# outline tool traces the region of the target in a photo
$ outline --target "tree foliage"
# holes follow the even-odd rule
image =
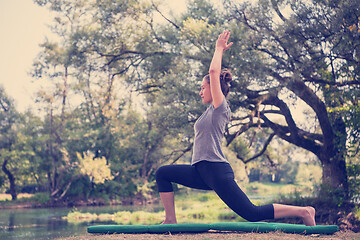
[[[29,112],[20,116],[7,96],[1,91],[0,132],[1,164],[23,184],[35,185],[37,189],[46,190],[53,201],[65,199],[78,193],[86,197],[104,194],[112,198],[137,194],[147,197],[154,186],[154,172],[162,163],[189,162],[193,139],[193,124],[207,106],[200,104],[198,93],[201,80],[207,73],[216,39],[219,33],[226,28],[231,31],[231,41],[235,43],[223,58],[223,67],[231,69],[234,76],[229,102],[233,113],[232,120],[226,130],[226,143],[228,150],[249,166],[253,164],[253,172],[260,166],[267,166],[267,176],[277,175],[279,181],[302,181],[313,173],[296,172],[288,159],[284,159],[275,152],[292,150],[278,143],[279,139],[308,151],[317,156],[323,166],[323,183],[335,187],[342,186],[344,197],[348,192],[346,158],[357,158],[359,151],[359,51],[359,2],[354,0],[338,1],[262,0],[253,2],[224,1],[224,11],[205,0],[190,0],[186,11],[177,17],[165,15],[160,1],[134,0],[79,1],[69,0],[35,0],[37,4],[48,8],[55,15],[52,29],[59,37],[58,41],[47,40],[41,45],[42,49],[33,65],[32,75],[36,81],[44,83],[37,96],[36,105],[44,118],[38,118]],[[307,106],[306,114],[298,116],[299,106]]]
[[[84,153],[82,157],[80,153],[77,153],[77,157],[79,162],[80,173],[90,178],[92,182],[96,184],[103,183],[107,180],[111,180],[114,178],[111,174],[110,167],[107,163],[105,157],[99,158],[95,158],[93,153]]]

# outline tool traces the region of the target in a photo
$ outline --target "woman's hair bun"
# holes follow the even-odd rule
[[[232,80],[232,75],[229,69],[223,69],[220,74],[220,81],[221,89],[225,97],[227,97],[230,89],[230,84]]]
[[[223,69],[220,75],[224,82],[227,83],[231,83],[232,79],[232,75],[230,71],[231,70],[225,69]]]

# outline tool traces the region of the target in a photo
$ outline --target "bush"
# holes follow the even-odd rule
[[[197,198],[198,201],[202,202],[206,202],[210,200],[216,199],[217,197],[216,195],[212,194],[200,194]]]
[[[356,165],[355,164],[351,165],[348,165],[347,168],[348,179],[349,189],[349,196],[351,200],[355,202],[359,202],[360,200],[360,165]]]
[[[50,198],[49,194],[47,193],[36,193],[31,199],[36,203],[43,205],[45,205],[49,203],[51,199]]]

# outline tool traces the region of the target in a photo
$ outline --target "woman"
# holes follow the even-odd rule
[[[230,110],[226,100],[229,90],[229,84],[232,78],[230,71],[221,71],[222,54],[233,44],[228,42],[230,35],[230,31],[224,31],[217,39],[215,50],[209,70],[209,74],[203,78],[200,94],[203,103],[210,105],[195,123],[195,134],[192,161],[191,165],[173,165],[163,166],[158,169],[156,173],[156,179],[159,191],[165,210],[165,220],[162,224],[177,224],[175,211],[174,194],[172,187],[172,182],[193,188],[205,190],[214,190],[219,197],[235,212],[248,221],[258,221],[269,219],[288,217],[294,216],[302,218],[305,225],[310,226],[315,226],[315,209],[311,207],[301,207],[277,204],[271,204],[260,206],[255,206],[248,198],[235,182],[233,170],[221,150],[221,141],[223,137],[225,128],[230,119]]]

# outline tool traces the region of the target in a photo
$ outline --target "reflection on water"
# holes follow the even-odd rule
[[[6,209],[0,210],[0,240],[21,239],[52,239],[62,237],[82,235],[86,234],[87,226],[100,223],[105,224],[104,222],[97,222],[78,224],[72,224],[61,218],[73,210],[69,208],[50,208],[48,209]],[[160,207],[152,205],[150,206],[137,207],[131,206],[126,207],[122,206],[90,207],[78,208],[77,210],[82,212],[97,213],[113,213],[126,210],[129,211],[138,210],[155,211]],[[110,224],[113,222],[108,222],[106,223]]]
[[[70,225],[65,221],[60,218],[67,214],[65,209],[13,209],[7,210],[0,210],[0,239],[4,240],[9,239],[52,239],[56,237],[74,235],[87,232],[83,228],[87,226],[74,226]]]

